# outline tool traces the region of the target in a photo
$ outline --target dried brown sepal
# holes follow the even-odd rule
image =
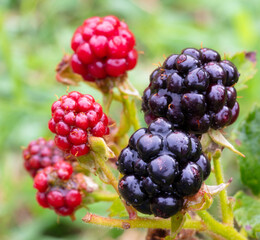
[[[79,75],[74,73],[71,68],[70,63],[71,55],[65,53],[61,61],[56,67],[56,80],[61,83],[67,85],[74,85],[74,86],[78,85],[78,82],[83,81],[82,77]]]
[[[164,229],[148,229],[147,233],[146,240],[164,240],[166,236],[169,236],[170,234],[170,230]]]
[[[86,176],[82,173],[79,173],[74,176],[75,180],[75,181],[78,185],[78,189],[86,191],[87,193],[91,193],[97,190],[98,190],[99,187],[98,186],[93,180],[92,178]]]
[[[255,66],[257,62],[256,56],[256,52],[254,51],[252,52],[245,52],[245,55],[246,59],[247,59],[253,63]]]
[[[96,79],[95,84],[96,82],[97,87],[101,92],[106,93],[113,93],[111,92],[116,85],[120,85],[124,83],[126,81],[127,77],[127,73],[126,73],[121,76],[117,77],[108,77],[104,79]]]
[[[210,186],[203,184],[201,188],[197,194],[193,196],[184,198],[184,210],[187,211],[199,211],[207,209],[210,207],[213,201],[213,197],[220,193],[220,192],[228,187],[232,180],[231,178],[227,183],[223,183],[219,185],[211,186]]]
[[[170,230],[164,229],[148,229],[147,233],[146,240],[163,240],[168,236],[170,235]],[[199,239],[195,237],[196,231],[191,229],[182,229],[177,235],[175,239],[176,240],[197,240]]]

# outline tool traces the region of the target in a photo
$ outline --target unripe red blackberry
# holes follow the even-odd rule
[[[54,164],[58,162],[66,159],[70,160],[55,144],[53,140],[48,141],[43,138],[39,138],[39,139],[30,142],[30,144],[23,150],[24,166],[27,171],[34,177],[36,175],[37,171],[41,169],[49,166],[53,166]]]
[[[43,169],[37,173],[34,179],[34,186],[38,191],[36,195],[36,199],[40,206],[47,208],[54,209],[57,214],[64,216],[72,215],[75,211],[82,203],[82,197],[86,192],[82,184],[84,181],[84,176],[80,173],[73,172],[73,168],[68,162],[60,161],[53,166],[49,167]]]
[[[142,109],[145,114],[145,120],[147,124],[159,117],[164,117],[174,124],[175,127],[198,134],[206,133],[209,128],[220,129],[231,124],[237,119],[239,112],[239,106],[236,100],[236,91],[233,86],[238,80],[239,74],[234,64],[226,60],[221,60],[220,56],[216,51],[206,48],[199,49],[189,48],[183,50],[180,55],[174,54],[168,57],[163,64],[163,66],[154,70],[150,77],[150,83],[143,93]]]
[[[34,186],[37,190],[41,192],[45,192],[47,189],[49,185],[49,183],[53,181],[53,178],[63,180],[69,180],[73,172],[73,168],[71,164],[67,162],[62,161],[58,161],[54,166],[50,166],[45,168],[37,173],[34,179]]]
[[[118,77],[130,70],[134,68],[137,62],[138,54],[134,47],[135,45],[135,38],[131,31],[128,28],[127,24],[121,21],[115,16],[108,16],[104,17],[93,17],[85,20],[83,24],[76,29],[71,41],[71,47],[74,53],[71,59],[71,66],[74,72],[81,75],[86,81],[94,81],[97,79],[103,79],[107,77]]]
[[[174,125],[164,118],[158,118],[151,123],[148,128],[142,128],[138,130],[130,137],[128,146],[121,151],[117,163],[119,171],[124,175],[119,182],[118,186],[121,196],[131,205],[139,211],[146,214],[152,214],[163,218],[167,218],[175,214],[183,208],[184,197],[195,195],[199,190],[203,182],[209,176],[211,169],[210,162],[202,152],[201,144],[196,136],[183,131],[174,129]]]
[[[89,152],[88,137],[91,136],[102,137],[105,135],[109,134],[108,122],[108,118],[103,112],[101,105],[95,101],[91,95],[78,93],[80,92],[73,91],[68,94],[63,96],[58,100],[54,102],[51,109],[52,113],[52,117],[49,122],[49,128],[52,132],[56,134],[55,139],[55,144],[62,150],[75,156],[79,156],[87,154]]]

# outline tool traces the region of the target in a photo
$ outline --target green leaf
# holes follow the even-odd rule
[[[211,138],[213,141],[214,142],[219,145],[227,148],[237,154],[243,157],[245,157],[242,153],[235,149],[233,145],[225,138],[219,130],[210,129],[208,133]]]
[[[113,201],[113,203],[109,209],[108,212],[109,210],[109,216],[112,217],[127,217],[128,215],[122,202],[119,197],[118,199],[117,197],[117,199]]]
[[[239,52],[231,56],[229,55],[225,55],[225,59],[230,61],[235,64],[240,74],[240,77],[238,82],[236,85],[236,90],[239,91],[244,89],[247,88],[246,82],[251,79],[253,78],[257,71],[256,66],[256,62],[253,56],[256,54],[253,52]]]
[[[96,137],[92,136],[88,138],[90,146],[90,147],[92,151],[104,156],[108,158],[114,158],[115,156],[113,152],[107,145],[104,139],[100,137]]]
[[[240,225],[246,230],[249,235],[255,238],[259,239],[260,237],[260,201],[253,198],[249,196],[242,192],[238,192],[235,196],[236,202],[234,206],[234,215],[239,225]]]
[[[248,117],[245,120],[240,126],[238,130],[238,137],[237,135],[238,140],[237,142],[239,150],[245,154],[246,158],[240,158],[239,161],[241,176],[242,181],[245,185],[249,187],[255,195],[259,195],[260,193],[260,152],[260,107],[255,107],[253,111],[249,113]]]

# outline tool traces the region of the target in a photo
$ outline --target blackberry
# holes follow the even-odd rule
[[[142,128],[138,130],[130,137],[128,146],[121,151],[117,163],[119,172],[124,175],[120,180],[118,185],[121,196],[131,205],[139,211],[146,214],[153,214],[158,217],[167,218],[177,213],[183,207],[184,197],[196,194],[199,190],[204,180],[206,180],[210,173],[211,167],[210,163],[206,156],[202,154],[202,148],[200,142],[196,136],[186,132],[175,129],[173,124],[165,118],[157,118],[146,128]]]
[[[175,54],[168,57],[160,68],[155,69],[150,76],[150,84],[144,91],[142,99],[142,109],[145,114],[145,120],[148,125],[158,117],[163,117],[168,119],[177,128],[197,134],[201,134],[207,132],[209,128],[220,129],[231,124],[237,119],[239,112],[239,107],[236,98],[236,91],[233,85],[236,84],[239,78],[239,74],[234,64],[226,60],[221,60],[220,54],[211,49],[203,48],[199,50],[194,48],[185,48],[179,55]]]

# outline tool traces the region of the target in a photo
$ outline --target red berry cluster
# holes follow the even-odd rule
[[[86,94],[82,94],[78,92],[74,91],[67,95],[63,95],[59,100],[54,102],[51,109],[52,111],[52,117],[49,122],[49,128],[52,132],[56,134],[55,138],[55,142],[58,147],[62,150],[66,152],[70,152],[72,155],[77,156],[86,155],[89,151],[88,140],[89,134],[98,137],[102,137],[105,135],[109,134],[108,122],[108,118],[103,112],[102,107],[99,103],[95,102],[94,98],[90,95]]]
[[[43,137],[38,139],[30,142],[30,143],[27,148],[23,150],[24,166],[25,168],[31,175],[33,177],[36,175],[37,171],[43,168],[54,165],[55,163],[60,161],[65,160],[64,154],[61,150],[57,148],[53,140],[46,141]]]
[[[81,205],[82,199],[82,194],[79,187],[76,176],[78,174],[73,174],[73,169],[70,163],[60,161],[51,167],[47,167],[42,170],[38,172],[34,179],[34,186],[38,191],[36,195],[36,199],[40,206],[47,208],[54,209],[57,214],[64,216],[72,215],[77,207]]]
[[[117,77],[122,75],[127,71],[133,69],[136,65],[138,56],[137,52],[134,48],[135,44],[135,37],[128,28],[127,24],[114,16],[108,16],[104,17],[93,17],[85,20],[83,24],[76,29],[71,42],[71,47],[75,53],[73,55],[71,59],[71,66],[74,72],[81,75],[86,81],[94,81],[97,79],[103,79],[107,77]]]

